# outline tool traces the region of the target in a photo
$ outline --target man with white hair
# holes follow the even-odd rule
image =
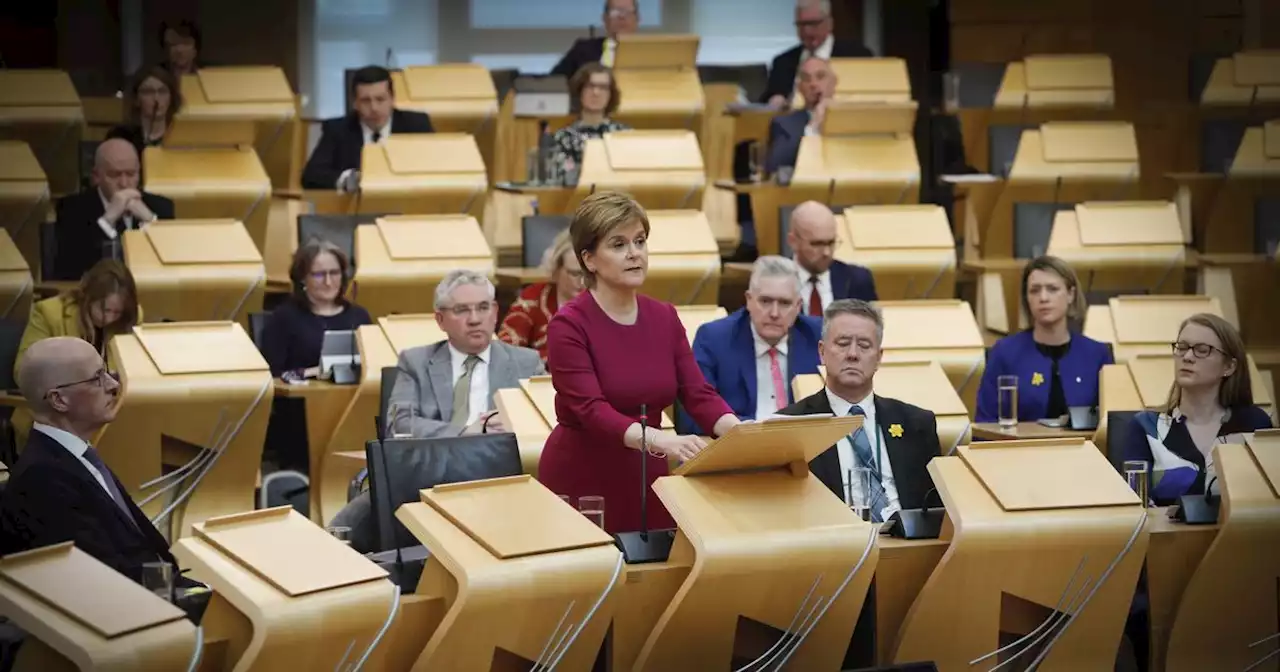
[[[692,346],[695,357],[707,381],[711,383],[740,419],[764,419],[791,403],[791,381],[796,375],[817,373],[821,318],[801,315],[801,281],[795,262],[780,256],[762,256],[755,262],[745,297],[745,307],[724,318],[704,324],[698,330]]]
[[[389,400],[387,424],[388,434],[426,438],[506,431],[503,420],[492,408],[493,395],[497,389],[517,387],[520,379],[546,374],[537,350],[508,345],[494,338],[498,310],[495,300],[495,288],[485,274],[467,270],[455,270],[445,276],[435,290],[435,321],[447,335],[447,339],[438,343],[408,349],[401,353],[398,363],[399,372]]]
[[[829,60],[833,58],[871,57],[875,55],[859,42],[834,38],[830,0],[797,0],[795,11],[795,25],[800,44],[774,58],[770,70],[768,84],[761,101],[776,109],[785,109],[789,106],[796,89],[798,69],[801,63],[810,58]]]

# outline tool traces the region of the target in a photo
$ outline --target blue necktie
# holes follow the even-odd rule
[[[849,438],[851,444],[860,467],[868,468],[871,473],[870,491],[867,495],[873,522],[882,522],[881,509],[888,504],[883,487],[880,473],[876,463],[865,427],[859,427]],[[866,416],[865,412],[859,405],[853,405],[848,412],[850,416]]]
[[[116,505],[136,529],[137,525],[129,508],[125,502],[123,493],[119,491],[113,475],[94,448],[90,445],[82,455],[102,476],[109,494]]]

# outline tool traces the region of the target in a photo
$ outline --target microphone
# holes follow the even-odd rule
[[[618,533],[614,535],[615,544],[622,553],[625,561],[630,564],[640,564],[667,561],[675,534],[675,529],[650,530],[647,515],[648,482],[647,473],[648,448],[647,441],[647,404],[640,404],[640,418],[641,436],[639,453],[641,462],[640,474],[641,486],[640,500],[641,522],[639,531]]]
[[[931,494],[937,495],[937,489],[933,486],[921,499],[922,508],[916,509],[903,509],[893,514],[886,522],[890,524],[888,531],[891,537],[907,539],[934,539],[939,538],[946,511],[942,507],[930,509],[927,502]],[[944,504],[938,496],[939,505]]]
[[[1211,494],[1211,488],[1217,479],[1216,475],[1206,483],[1204,494],[1187,494],[1179,497],[1177,511],[1175,519],[1190,525],[1204,525],[1217,523],[1220,509],[1220,496]]]
[[[392,47],[388,46],[386,49],[384,57],[385,66],[388,70],[393,69],[393,64],[395,60],[395,56],[394,51]]]

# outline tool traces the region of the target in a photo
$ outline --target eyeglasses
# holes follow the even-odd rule
[[[56,391],[88,383],[94,383],[99,387],[105,389],[109,380],[118,383],[119,379],[117,374],[102,367],[92,377],[55,386],[49,389],[47,394]]]
[[[478,316],[482,317],[487,315],[493,310],[493,303],[487,301],[481,303],[466,305],[455,305],[443,309],[459,318],[466,317],[472,313],[474,313]]]
[[[329,278],[340,278],[343,272],[339,269],[329,269],[327,270],[317,271],[309,273],[310,277],[317,282],[322,282]]]
[[[611,9],[605,14],[610,18],[614,19],[629,18],[636,16],[638,12],[636,10],[620,9]]]
[[[1208,358],[1214,351],[1221,352],[1224,356],[1228,356],[1225,351],[1210,344],[1202,343],[1191,344],[1179,341],[1170,344],[1175,355],[1182,356],[1189,350],[1193,353],[1194,357],[1198,359],[1203,359]]]
[[[603,92],[609,92],[612,86],[608,83],[596,83],[590,82],[584,85],[584,89]]]

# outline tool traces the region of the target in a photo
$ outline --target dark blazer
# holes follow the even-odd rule
[[[810,119],[810,111],[801,109],[773,118],[770,124],[765,170],[767,174],[774,175],[782,166],[795,167],[801,142]]]
[[[849,264],[835,260],[830,268],[833,300],[848,299],[860,299],[866,301],[877,301],[878,297],[872,272],[865,267],[854,264]]]
[[[550,74],[571,77],[584,65],[594,62],[598,62],[602,58],[605,38],[601,37],[577,39],[569,50],[552,69]]]
[[[106,213],[98,188],[92,187],[57,200],[55,231],[57,250],[52,278],[47,270],[45,274],[46,279],[78,281],[86,270],[103,258],[103,244],[110,240],[96,222]],[[162,196],[142,192],[143,203],[160,219],[174,219],[175,207],[171,200]],[[124,217],[117,224],[117,233],[123,230]]]
[[[935,487],[926,467],[928,463],[942,452],[938,438],[936,418],[932,412],[901,401],[875,395],[876,421],[884,436],[901,508],[906,509],[922,508],[925,496]],[[833,445],[810,462],[810,469],[839,499],[844,500],[843,482],[837,446]],[[833,412],[824,389],[778,412],[785,415],[828,414]],[[901,437],[892,437],[887,428],[894,424],[900,425],[904,430]]]
[[[1052,385],[1052,360],[1037,349],[1031,330],[1026,330],[1001,338],[990,350],[978,392],[975,422],[994,422],[998,420],[998,377],[1013,374],[1018,380],[1017,406],[1018,418],[1025,421],[1038,420],[1046,417]],[[1059,362],[1059,373],[1067,406],[1098,407],[1100,368],[1114,363],[1111,351],[1106,344],[1076,333],[1071,335],[1070,346]]]
[[[82,463],[53,438],[35,429],[30,436],[0,501],[0,553],[6,554],[71,541],[80,549],[135,581],[141,581],[141,565],[147,562],[164,561],[176,564],[166,541],[128,496],[124,485],[110,472],[103,477],[116,479],[116,486],[125,497],[134,523],[129,521],[107,492]]]
[[[325,120],[322,126],[322,136],[306,165],[301,180],[303,187],[309,189],[334,189],[339,178],[345,170],[360,169],[364,139],[359,117],[353,111],[346,116]],[[394,109],[391,118],[391,133],[432,133],[433,128],[429,117],[426,113]]]
[[[706,379],[740,419],[755,419],[758,389],[757,385],[755,349],[749,313],[743,308],[726,317],[705,324],[699,327],[692,345],[693,354]],[[822,319],[801,314],[788,332],[787,363],[787,403],[791,403],[790,379],[798,375],[816,373],[819,362],[817,344],[821,339]],[[680,420],[688,422],[694,433],[706,435],[682,411]]]
[[[767,87],[759,102],[766,102],[774,95],[783,95],[789,99],[793,94],[800,58],[804,50],[803,45],[797,45],[791,49],[781,53],[772,60]],[[870,50],[858,42],[836,38],[833,43],[832,58],[875,57]]]

